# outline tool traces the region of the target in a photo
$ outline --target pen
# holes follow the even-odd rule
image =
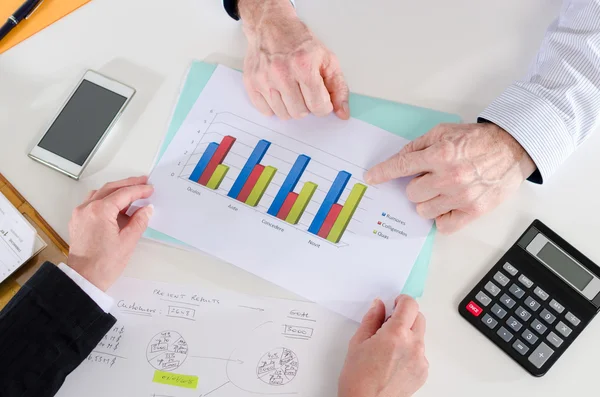
[[[12,15],[8,19],[6,23],[0,28],[0,41],[22,21],[30,16],[41,4],[45,0],[26,0],[24,4]]]

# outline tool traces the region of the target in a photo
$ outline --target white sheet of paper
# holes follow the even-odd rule
[[[33,255],[36,242],[37,234],[36,230],[32,227],[19,211],[14,207],[2,193],[0,193],[0,282],[6,279]]]
[[[252,297],[222,290],[158,283],[122,277],[108,292],[118,302],[113,312],[118,322],[82,364],[67,379],[57,396],[64,397],[86,396],[91,397],[119,396],[222,397],[280,396],[285,395],[316,397],[337,395],[337,380],[343,364],[348,344],[357,327],[356,323],[326,310],[313,303]],[[153,379],[157,370],[170,373],[174,377],[181,375],[197,377],[197,387],[191,388],[155,383]]]
[[[298,121],[281,121],[274,117],[266,118],[253,108],[245,92],[240,72],[219,65],[180,129],[151,175],[150,181],[155,187],[155,193],[150,201],[156,208],[150,227],[240,267],[346,316],[359,321],[375,296],[390,303],[402,289],[433,223],[421,219],[403,192],[407,179],[369,187],[340,242],[335,244],[306,231],[340,170],[353,174],[338,203],[343,205],[355,183],[364,183],[362,176],[367,169],[399,151],[409,141],[356,119],[343,121],[334,116],[323,118],[311,117]],[[319,186],[299,223],[295,226],[266,213],[292,166],[301,153],[312,158],[294,191],[298,193],[306,182],[314,182]],[[226,196],[256,145],[262,138],[272,143],[260,164],[277,168],[276,174],[257,207],[252,207]],[[210,142],[220,143],[222,138],[229,135],[237,139],[223,163],[231,168],[218,190],[212,190],[188,179]]]

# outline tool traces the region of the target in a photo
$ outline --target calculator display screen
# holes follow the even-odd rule
[[[537,255],[542,260],[555,271],[570,282],[574,286],[582,291],[594,279],[591,275],[580,267],[577,263],[572,260],[560,250],[553,243],[546,243]]]

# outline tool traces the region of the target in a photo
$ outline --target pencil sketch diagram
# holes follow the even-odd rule
[[[295,353],[292,351],[281,346],[280,348],[274,349],[265,354],[259,361],[257,368],[257,375],[260,380],[267,384],[276,386],[280,385],[284,385],[292,381],[296,376],[298,369],[298,359]]]
[[[174,370],[180,367],[186,359],[188,354],[188,346],[186,341],[178,332],[172,331],[162,331],[154,336],[147,347],[146,356],[148,363],[158,370],[169,372]]]

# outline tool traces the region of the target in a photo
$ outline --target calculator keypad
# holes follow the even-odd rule
[[[500,338],[498,344],[506,343],[514,351],[513,355],[522,356],[538,369],[542,369],[548,359],[560,349],[573,332],[574,328],[580,325],[581,320],[568,310],[565,314],[565,307],[518,269],[518,268],[507,262],[502,265],[501,271],[493,271],[482,289],[474,291],[475,297],[465,308],[477,318],[482,314],[480,321],[490,330]]]
[[[509,281],[508,277],[503,274],[504,273],[498,272],[497,272],[494,277],[494,281],[495,280],[503,287],[507,285]]]
[[[503,294],[500,300],[504,305],[510,309],[511,309],[515,306],[516,302],[515,300],[510,297],[506,294]]]
[[[485,290],[495,297],[496,296],[500,293],[501,289],[493,283],[490,280],[485,286]]]
[[[556,319],[556,316],[555,316],[547,310],[545,308],[540,314],[540,315],[544,321],[545,321],[549,324],[553,324]]]
[[[552,299],[550,303],[550,307],[554,309],[555,311],[559,313],[559,314],[563,312],[565,308],[559,303],[554,299]]]
[[[536,287],[534,291],[535,295],[539,297],[542,301],[546,301],[549,297],[549,295],[542,289],[540,287]]]
[[[513,296],[514,295],[516,298],[520,299],[525,295],[525,291],[515,284],[512,284],[509,290]]]
[[[476,296],[476,300],[480,302],[483,306],[487,306],[492,302],[491,298],[486,295],[485,293],[481,292],[479,292]]]
[[[542,335],[546,332],[547,328],[547,327],[538,320],[536,319],[531,323],[531,327],[537,332]]]

